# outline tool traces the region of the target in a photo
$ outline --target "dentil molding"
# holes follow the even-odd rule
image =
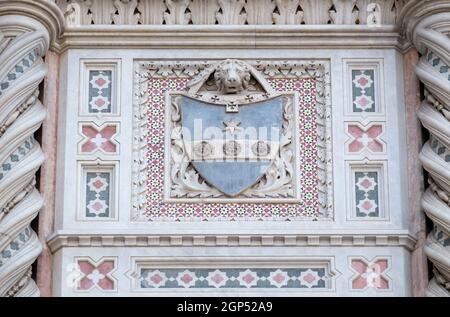
[[[48,243],[52,252],[56,252],[62,248],[69,247],[134,247],[155,247],[180,246],[203,247],[207,246],[216,247],[225,246],[234,247],[257,246],[287,247],[298,246],[323,247],[346,246],[364,247],[371,246],[394,247],[402,246],[409,250],[413,250],[416,242],[415,238],[406,233],[399,233],[361,234],[329,234],[331,233],[317,234],[279,235],[152,235],[114,234],[110,233],[106,234],[74,234],[63,232],[58,232],[49,238]]]

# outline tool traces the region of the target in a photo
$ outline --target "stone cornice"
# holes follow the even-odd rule
[[[375,1],[381,10],[377,21],[372,25],[367,25],[368,16],[362,8],[367,5],[366,0],[334,1],[322,0],[316,4],[308,0],[296,1],[275,1],[276,7],[266,7],[269,13],[259,16],[252,13],[258,3],[249,1],[242,5],[246,12],[242,19],[233,18],[234,12],[229,8],[224,12],[227,1],[220,1],[212,5],[208,2],[206,13],[197,8],[205,6],[206,2],[200,1],[190,4],[183,10],[178,10],[183,1],[173,1],[170,8],[162,1],[145,0],[138,3],[123,1],[101,0],[93,6],[87,2],[75,1],[72,8],[64,1],[38,0],[0,0],[0,16],[14,14],[31,17],[43,24],[51,35],[51,49],[60,52],[70,48],[175,48],[179,47],[192,48],[266,48],[270,47],[293,48],[396,48],[403,52],[411,46],[412,32],[421,20],[429,15],[450,11],[450,0],[395,0],[395,11],[390,11],[390,1]],[[282,12],[278,12],[281,4],[286,4]],[[160,15],[154,15],[160,5]],[[353,4],[359,9],[354,13]],[[297,11],[293,12],[293,4]],[[214,25],[213,20],[220,24]]]
[[[99,25],[91,26],[67,27],[59,46],[60,51],[64,51],[70,48],[202,48],[285,48],[301,49],[314,48],[331,49],[342,48],[346,49],[353,48],[392,48],[399,47],[399,36],[395,26],[364,26],[342,25],[272,25],[268,26],[258,25],[218,25],[208,26],[192,25],[186,26],[172,25],[168,26],[142,25],[133,26],[129,25]]]
[[[159,235],[137,234],[122,234],[110,233],[86,234],[62,232],[58,232],[49,237],[48,244],[53,253],[62,248],[69,247],[139,247],[196,246],[201,247],[210,246],[214,247],[225,246],[246,247],[259,246],[302,247],[312,246],[317,247],[364,247],[371,246],[375,247],[379,246],[386,247],[404,247],[408,250],[413,250],[416,242],[415,238],[406,232],[383,232],[371,234],[364,234],[350,233],[346,234],[338,233],[323,233],[288,235],[184,235]]]
[[[51,49],[55,49],[57,44],[56,44],[63,32],[65,23],[63,14],[57,5],[53,2],[49,0],[0,0],[0,16],[11,15],[27,16],[41,23],[48,30],[50,37],[50,45]]]

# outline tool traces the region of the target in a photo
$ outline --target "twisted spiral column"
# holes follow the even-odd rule
[[[433,265],[433,272],[434,276],[429,283],[426,296],[450,296],[450,148],[450,16],[450,12],[444,12],[428,16],[420,21],[415,28],[413,34],[413,40],[416,47],[422,56],[416,70],[417,75],[425,87],[425,98],[418,113],[419,118],[424,126],[429,132],[430,138],[424,145],[420,154],[420,159],[424,168],[429,174],[429,186],[422,197],[422,206],[426,214],[433,221],[433,229],[426,238],[425,253]]]
[[[36,217],[43,204],[43,200],[35,187],[35,175],[44,160],[44,156],[39,144],[33,137],[34,133],[40,126],[46,115],[46,110],[38,99],[39,93],[39,85],[48,71],[42,59],[49,47],[49,33],[40,23],[28,17],[14,15],[0,16],[0,296],[39,296],[39,291],[35,283],[31,278],[31,266],[40,253],[42,248],[37,236],[30,226],[31,221]]]

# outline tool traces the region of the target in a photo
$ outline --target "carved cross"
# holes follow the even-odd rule
[[[239,112],[238,104],[232,101],[226,104],[226,112],[230,112],[235,113]]]

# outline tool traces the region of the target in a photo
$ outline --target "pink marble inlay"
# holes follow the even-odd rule
[[[352,153],[356,153],[360,152],[366,148],[375,153],[382,152],[384,151],[384,147],[383,143],[379,138],[383,131],[383,127],[377,124],[373,124],[367,128],[362,128],[357,125],[348,125],[347,131],[352,138],[352,141],[348,145],[348,151]]]
[[[117,146],[114,137],[117,133],[117,127],[114,125],[108,125],[103,128],[97,128],[91,125],[82,125],[82,134],[85,138],[85,140],[81,146],[81,151],[85,153],[91,153],[97,150],[102,150],[108,153],[115,153],[117,150]]]
[[[277,274],[273,277],[273,280],[280,284],[286,279],[286,278],[285,274],[279,273]]]
[[[224,281],[224,276],[223,278],[222,274],[216,273],[218,274],[213,275],[211,279],[214,283],[219,284]]]
[[[369,262],[362,258],[358,259],[351,259],[351,268],[356,272],[351,282],[352,289],[363,290],[367,288],[371,288],[383,290],[386,290],[390,288],[388,276],[387,278],[386,273],[389,267],[389,263],[387,259],[380,259]]]
[[[115,287],[115,281],[111,278],[110,273],[114,270],[115,266],[115,262],[111,260],[105,260],[96,265],[87,260],[78,260],[77,262],[82,275],[78,283],[77,290],[89,290],[94,287],[96,287],[102,290],[113,290]]]
[[[252,274],[247,274],[245,275],[244,275],[242,279],[248,284],[252,283],[255,279]]]
[[[308,283],[313,283],[311,282],[315,281],[316,277],[312,274],[310,273],[303,277],[303,279]]]
[[[151,279],[155,284],[158,284],[162,282],[163,280],[163,278],[158,274],[156,274],[152,276]]]
[[[189,274],[185,274],[180,278],[184,283],[188,284],[193,280],[192,276]]]

